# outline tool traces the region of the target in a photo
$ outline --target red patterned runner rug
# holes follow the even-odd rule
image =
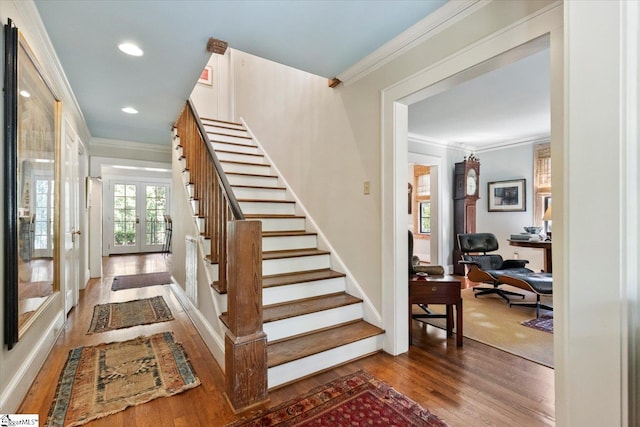
[[[446,427],[446,423],[416,403],[365,371],[359,371],[311,390],[306,395],[261,412],[252,418],[240,420],[227,426],[229,427],[252,426],[328,426],[332,427],[345,426],[353,427],[362,426],[406,427],[413,426]]]

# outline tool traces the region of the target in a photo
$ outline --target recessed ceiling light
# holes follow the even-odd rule
[[[118,45],[118,47],[121,51],[129,55],[134,56],[142,56],[144,52],[143,51],[143,50],[136,45],[132,43],[122,43]]]
[[[26,98],[29,98],[31,96],[29,92],[25,90],[21,90],[20,93],[20,95]]]
[[[126,113],[129,114],[138,114],[138,110],[132,107],[123,107],[121,110]]]

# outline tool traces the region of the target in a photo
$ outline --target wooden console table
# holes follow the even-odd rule
[[[544,272],[548,273],[552,273],[552,241],[530,241],[508,240],[509,244],[513,246],[544,249]]]
[[[412,338],[412,318],[413,320],[412,307],[413,304],[442,304],[446,305],[446,324],[447,336],[450,337],[453,332],[453,306],[455,306],[457,331],[456,334],[456,346],[462,346],[463,342],[463,312],[461,292],[461,284],[460,280],[448,275],[426,277],[413,275],[409,277],[409,343],[411,346]]]

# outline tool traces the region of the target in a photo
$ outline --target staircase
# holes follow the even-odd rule
[[[318,234],[307,230],[306,218],[298,213],[295,201],[291,200],[289,192],[267,161],[261,149],[241,124],[201,118],[202,122],[234,194],[246,219],[260,220],[262,224],[263,330],[267,334],[268,388],[273,389],[312,374],[379,351],[382,347],[383,330],[363,320],[363,300],[346,293],[347,281],[346,274],[332,270],[331,252],[318,248]],[[217,277],[217,265],[211,265],[211,275]],[[220,318],[228,326],[226,312]],[[196,213],[198,207],[195,199],[192,204]],[[197,220],[198,226],[203,227],[202,220]],[[187,175],[184,182],[189,186],[189,180]]]

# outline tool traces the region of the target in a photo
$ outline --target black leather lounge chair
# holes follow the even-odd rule
[[[540,300],[541,296],[552,296],[553,281],[551,273],[540,273],[522,274],[511,272],[506,272],[498,277],[500,284],[506,284],[520,288],[525,290],[534,292],[536,295],[536,302],[510,302],[510,307],[515,305],[517,306],[532,307],[536,308],[536,319],[540,314],[540,309],[553,310],[553,307],[545,304],[542,304]]]
[[[468,266],[467,278],[475,282],[486,283],[492,285],[492,287],[480,286],[473,287],[475,295],[497,294],[508,302],[510,302],[510,297],[517,297],[524,298],[523,294],[517,293],[499,288],[503,284],[498,279],[500,275],[508,273],[513,273],[525,275],[534,273],[534,271],[524,267],[529,261],[510,259],[504,260],[502,256],[498,254],[488,254],[488,252],[497,251],[499,247],[497,239],[493,233],[468,233],[466,234],[458,234],[457,238],[460,251],[463,253],[463,259],[459,262]]]

